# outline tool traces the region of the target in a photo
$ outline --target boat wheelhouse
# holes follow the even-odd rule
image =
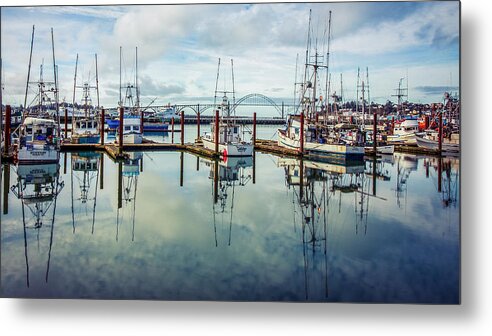
[[[57,134],[57,126],[54,120],[39,118],[27,117],[24,121],[20,128],[20,133],[18,146],[17,159],[19,163],[43,163],[58,162],[59,158],[59,146]]]

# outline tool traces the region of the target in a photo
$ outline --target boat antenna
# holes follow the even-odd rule
[[[216,105],[217,91],[219,77],[220,67],[220,57],[218,60],[218,65],[216,78],[216,82],[214,96],[214,106]]]
[[[28,71],[26,87],[24,103],[24,113],[22,114],[22,118],[24,122],[25,115],[27,111],[27,100],[28,90],[30,78],[30,74],[32,58],[33,46],[34,36],[35,26],[33,25],[32,31],[32,35],[30,49],[30,54],[28,67]]]
[[[78,64],[78,52],[76,56],[76,61],[74,79],[74,87],[73,91],[72,110],[72,132],[74,129],[75,109],[75,105],[76,87],[77,70]]]
[[[53,65],[54,77],[55,93],[54,91],[55,96],[55,100],[56,114],[58,130],[58,134],[60,134],[60,120],[59,116],[58,95],[58,90],[57,73],[57,69],[55,56],[54,43],[53,28],[51,28],[52,47]]]

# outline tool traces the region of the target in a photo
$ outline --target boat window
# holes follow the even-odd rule
[[[236,128],[235,126],[233,131],[234,133],[238,133],[238,128],[236,125]]]
[[[131,126],[125,126],[125,130],[131,130]]]

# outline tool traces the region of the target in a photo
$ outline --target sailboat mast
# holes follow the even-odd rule
[[[24,121],[25,115],[27,111],[27,99],[29,84],[30,78],[30,74],[32,58],[33,45],[34,37],[34,33],[35,27],[33,24],[31,43],[30,50],[30,54],[28,68],[28,73],[27,78],[25,95],[24,104],[23,109],[24,107],[24,112],[22,115],[22,121]]]
[[[59,115],[58,94],[58,90],[57,73],[57,69],[55,55],[54,45],[54,41],[53,28],[51,28],[52,48],[53,63],[54,79],[55,90],[54,92],[55,96],[55,100],[56,116],[58,130],[58,134],[60,134],[60,120]]]
[[[359,90],[360,74],[360,68],[358,67],[357,75],[357,79],[356,96],[356,113],[358,113],[359,109]]]
[[[76,61],[74,79],[73,95],[72,106],[72,133],[74,129],[75,117],[75,105],[76,87],[77,70],[78,64],[78,53],[76,56]]]

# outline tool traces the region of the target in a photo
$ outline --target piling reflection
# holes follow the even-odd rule
[[[40,258],[46,258],[45,282],[48,282],[49,271],[54,235],[55,219],[57,198],[64,186],[64,182],[60,180],[59,171],[60,167],[58,163],[50,163],[52,164],[20,165],[16,165],[17,183],[11,186],[11,190],[15,197],[21,201],[22,219],[24,239],[24,248],[26,268],[26,283],[28,288],[30,285],[29,258],[33,257],[40,262]],[[28,243],[34,239],[37,249],[30,251]],[[47,232],[43,232],[43,228],[49,230],[49,237],[45,237]],[[48,247],[46,243],[43,238],[48,238]]]

